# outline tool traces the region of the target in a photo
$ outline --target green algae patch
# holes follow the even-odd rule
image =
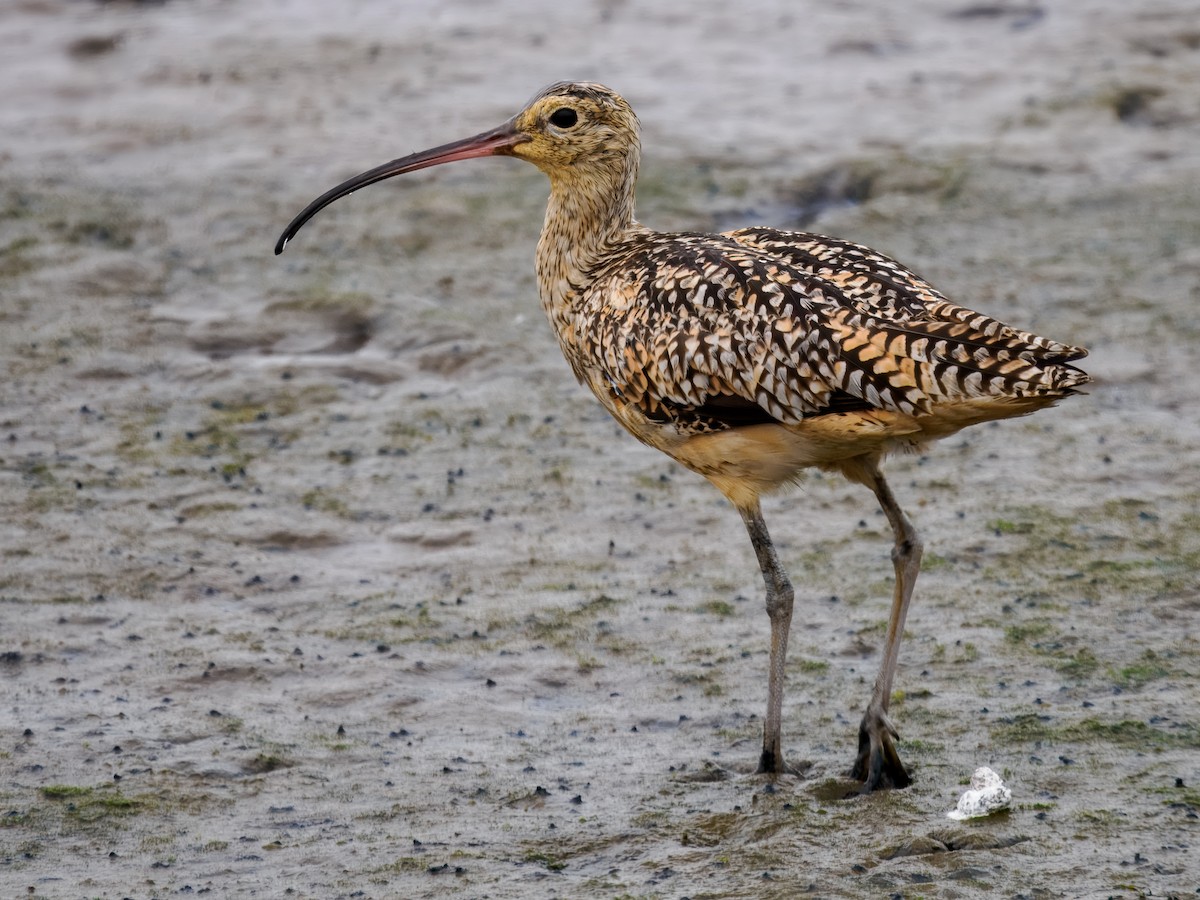
[[[146,806],[145,798],[131,797],[111,786],[93,787],[66,785],[48,785],[40,789],[41,795],[48,800],[61,803],[64,822],[71,821],[80,824],[97,823],[112,817],[124,817],[134,814]]]
[[[736,609],[732,604],[726,601],[716,600],[712,600],[697,605],[694,609],[696,612],[714,615],[720,617],[731,617],[736,615]]]
[[[581,635],[581,629],[585,629],[597,615],[618,605],[620,601],[606,595],[601,595],[582,604],[570,608],[562,607],[544,610],[528,617],[525,622],[525,629],[531,638],[547,642],[553,646],[571,646]]]
[[[1037,714],[1022,714],[992,727],[992,739],[1002,744],[1042,742],[1053,745],[1067,743],[1104,743],[1123,748],[1160,751],[1171,749],[1200,749],[1200,728],[1190,723],[1177,723],[1169,727],[1161,727],[1137,720],[1128,719],[1107,721],[1096,718],[1087,718],[1075,723],[1055,724],[1051,716]]]
[[[543,866],[550,871],[561,871],[567,867],[567,863],[560,858],[554,855],[544,851],[531,851],[524,856],[524,862],[537,864]]]

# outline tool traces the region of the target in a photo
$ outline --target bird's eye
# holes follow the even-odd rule
[[[575,110],[568,107],[564,107],[558,109],[550,115],[549,122],[555,126],[561,128],[571,128],[578,122],[578,115]]]

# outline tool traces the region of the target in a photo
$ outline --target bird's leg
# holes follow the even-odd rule
[[[766,605],[771,627],[767,713],[764,725],[763,748],[758,767],[758,773],[783,773],[785,768],[781,747],[782,707],[784,687],[786,654],[792,615],[794,592],[787,574],[781,565],[761,514],[760,504],[756,499],[751,507],[739,507],[760,566],[766,587]]]
[[[907,611],[919,570],[922,553],[922,542],[911,522],[898,505],[875,459],[857,460],[853,470],[847,467],[847,475],[872,488],[896,536],[892,556],[895,573],[895,585],[882,662],[869,703],[860,726],[858,754],[849,776],[864,782],[863,793],[886,787],[903,788],[910,784],[911,778],[900,759],[893,741],[899,736],[887,713]]]

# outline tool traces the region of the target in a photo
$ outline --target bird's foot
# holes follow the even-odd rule
[[[719,765],[706,760],[697,769],[690,769],[686,764],[678,767],[677,774],[673,777],[678,781],[692,783],[713,783],[727,781],[741,774],[735,770],[724,765]]]
[[[858,755],[848,776],[863,783],[860,793],[868,793],[878,789],[903,788],[911,784],[911,777],[901,761],[894,743],[898,738],[898,733],[885,712],[868,710],[860,726]]]
[[[797,762],[786,762],[781,753],[773,753],[765,749],[760,758],[756,774],[805,776],[814,764],[811,760],[801,760]]]
[[[813,765],[812,760],[803,760],[796,762],[789,762],[779,771],[756,768],[749,758],[741,758],[736,760],[726,760],[719,764],[706,760],[698,767],[694,768],[684,765],[673,767],[674,774],[673,779],[680,782],[699,783],[713,783],[761,775],[778,776],[792,776],[803,778]]]
[[[759,774],[777,774],[782,773],[785,769],[785,764],[781,753],[764,747],[759,762],[757,772]]]

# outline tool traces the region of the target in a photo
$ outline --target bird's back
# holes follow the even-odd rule
[[[784,260],[790,265],[834,283],[861,312],[898,323],[914,319],[925,322],[942,321],[952,326],[959,325],[979,334],[993,353],[1021,355],[1044,362],[1066,362],[1086,357],[1086,350],[1057,342],[1026,331],[1019,331],[999,321],[951,302],[922,279],[893,259],[862,245],[821,235],[762,228],[747,228],[729,234],[739,243],[765,252]]]
[[[859,245],[811,234],[753,227],[720,235],[635,231],[595,262],[572,310],[563,346],[577,371],[588,370],[593,388],[600,382],[621,403],[634,405],[648,420],[682,430],[703,432],[771,422],[799,428],[822,416],[875,411],[913,418],[930,439],[979,421],[1026,413],[1071,393],[1090,379],[1070,363],[1087,352],[1006,325],[953,303],[896,261]]]

